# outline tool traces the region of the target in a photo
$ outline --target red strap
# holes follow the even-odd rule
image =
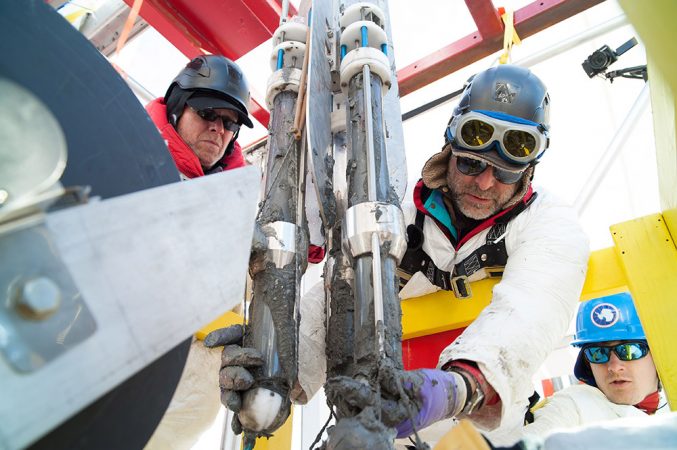
[[[658,391],[656,391],[646,397],[640,402],[634,405],[636,407],[641,410],[650,415],[654,414],[658,408],[659,403],[660,399]]]
[[[485,397],[484,404],[488,406],[497,404],[500,400],[500,398],[492,387],[488,383],[486,379],[474,362],[462,360],[449,362],[449,364],[443,368],[448,371],[451,368],[456,368],[467,373],[472,376],[476,384],[482,391]]]

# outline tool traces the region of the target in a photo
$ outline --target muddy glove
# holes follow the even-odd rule
[[[466,401],[466,384],[462,376],[455,372],[450,372],[434,369],[421,369],[412,371],[406,371],[402,373],[401,380],[404,391],[414,403],[416,415],[413,422],[408,418],[397,425],[397,438],[410,436],[414,431],[414,427],[418,431],[440,420],[458,415],[462,410]]]
[[[243,336],[243,325],[233,325],[226,328],[214,330],[205,337],[204,344],[210,348],[223,345],[221,367],[219,375],[219,382],[221,390],[221,403],[236,414],[240,411],[242,403],[241,394],[250,388],[254,382],[254,378],[247,368],[261,366],[263,362],[263,357],[257,349],[241,347]]]

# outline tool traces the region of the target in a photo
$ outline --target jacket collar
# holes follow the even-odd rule
[[[167,143],[170,152],[179,172],[187,178],[194,178],[204,176],[205,174],[196,155],[180,136],[172,125],[168,121],[166,115],[166,105],[162,98],[157,98],[146,106],[146,110]],[[230,155],[225,155],[208,173],[215,173],[224,170],[244,166],[245,162],[239,144],[235,141],[233,150]]]
[[[458,236],[458,231],[454,225],[454,221],[453,217],[445,206],[443,200],[443,195],[439,190],[427,188],[422,179],[416,184],[413,195],[414,203],[417,209],[426,215],[434,219],[438,226],[457,249],[475,235],[499,222],[507,222],[526,208],[536,196],[530,183],[522,197],[503,210],[484,220],[464,235]]]

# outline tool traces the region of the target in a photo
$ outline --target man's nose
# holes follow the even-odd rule
[[[225,130],[225,127],[221,118],[219,118],[213,122],[209,122],[210,126],[210,128],[209,126],[210,131],[214,131],[218,133],[223,134]]]
[[[483,191],[485,191],[493,187],[496,182],[495,178],[493,174],[494,167],[490,166],[481,173],[475,177],[475,182],[479,188]]]
[[[607,368],[609,372],[618,372],[622,370],[624,370],[625,366],[623,361],[620,360],[616,354],[612,351],[610,355],[610,358],[607,364]]]

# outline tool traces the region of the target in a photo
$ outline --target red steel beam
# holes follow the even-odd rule
[[[270,112],[260,104],[257,100],[252,97],[250,100],[249,109],[250,114],[262,125],[267,128],[269,123],[270,117]]]
[[[466,5],[475,23],[482,38],[486,39],[490,37],[494,37],[503,33],[503,28],[502,21],[498,13],[491,0],[465,0]]]
[[[277,28],[282,8],[277,0],[145,0],[142,5],[140,15],[180,51],[189,58],[205,53],[220,54],[235,60],[269,39]],[[267,126],[270,116],[269,112],[257,100],[251,99],[250,108],[252,116],[263,125]],[[290,17],[298,13],[291,3],[288,12]],[[124,0],[131,6],[135,0]]]
[[[397,74],[400,95],[404,96],[446,76],[464,67],[494,53],[502,48],[502,33],[491,35],[493,25],[487,25],[483,23],[482,17],[488,17],[491,22],[495,20],[486,13],[486,4],[471,8],[470,5],[476,3],[472,0],[467,0],[468,5],[474,18],[482,23],[478,28],[488,34],[484,36],[479,30],[399,70]],[[605,0],[538,0],[516,11],[514,17],[516,30],[521,39],[531,36],[557,23],[600,3]]]
[[[224,55],[234,61],[270,38],[278,26],[281,7],[276,0],[145,0],[139,14],[152,26],[189,58],[205,52]],[[289,15],[296,15],[296,10],[290,5]],[[131,5],[135,0],[124,0]]]

